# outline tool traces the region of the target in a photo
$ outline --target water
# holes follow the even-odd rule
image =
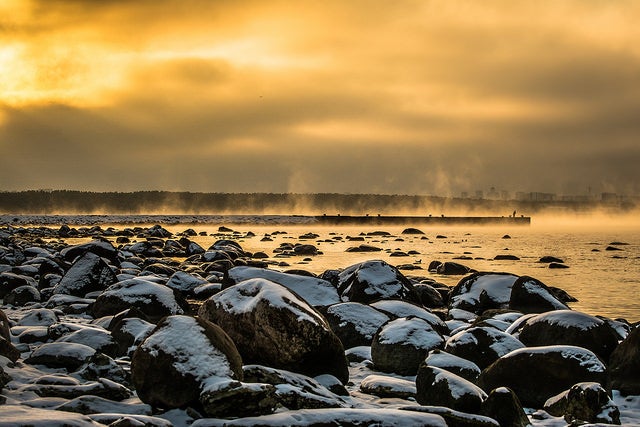
[[[364,260],[381,259],[394,265],[411,264],[423,269],[402,271],[409,276],[427,276],[451,286],[457,284],[461,276],[437,275],[426,270],[431,260],[459,262],[479,271],[507,272],[535,277],[548,285],[562,288],[579,299],[570,307],[591,314],[626,319],[633,322],[640,320],[640,301],[637,297],[640,286],[640,231],[632,229],[595,230],[589,227],[584,227],[561,230],[542,226],[520,227],[441,227],[434,229],[419,227],[426,235],[405,235],[401,233],[407,226],[364,227],[360,226],[322,226],[308,224],[304,225],[243,225],[230,227],[243,234],[251,230],[257,236],[238,240],[244,250],[251,252],[266,252],[274,263],[285,262],[291,266],[280,267],[274,264],[271,268],[282,270],[300,268],[319,274],[328,269],[343,268]],[[316,245],[322,254],[303,262],[304,257],[277,258],[274,250],[283,243],[308,243]],[[222,237],[217,232],[217,226],[193,226],[197,232],[203,231],[215,235],[199,236],[192,238],[206,248]],[[569,269],[549,269],[548,264],[538,263],[540,257],[549,255],[561,258]],[[347,248],[364,243],[382,248],[381,252],[368,253],[346,252]],[[349,241],[348,237],[358,236],[376,231],[387,231],[391,236],[364,236],[365,241]],[[520,260],[492,260],[498,254],[515,254]],[[403,257],[390,256],[394,251],[416,251],[420,254]],[[606,251],[611,242],[623,242],[627,245],[616,245],[621,251]],[[310,232],[317,234],[319,238],[300,240],[300,236]],[[184,231],[184,225],[166,227],[175,232]],[[261,241],[267,234],[273,241]],[[461,256],[473,259],[455,259]],[[287,234],[274,234],[277,230]],[[439,234],[447,238],[436,238]]]

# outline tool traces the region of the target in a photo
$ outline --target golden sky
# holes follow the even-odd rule
[[[513,191],[544,191],[574,194],[600,190],[640,195],[640,1],[524,1],[511,0],[363,1],[47,0],[0,0],[0,190],[51,188],[124,191],[144,189],[238,192],[285,192],[389,193],[454,195],[492,187]]]

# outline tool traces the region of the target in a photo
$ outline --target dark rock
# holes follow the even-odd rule
[[[98,291],[102,291],[116,282],[117,280],[116,276],[110,267],[105,263],[101,257],[91,252],[79,256],[72,266],[54,288],[54,294],[65,294],[83,297],[88,293]]]
[[[96,350],[88,346],[82,344],[55,342],[51,343],[47,343],[39,345],[24,362],[33,365],[44,365],[50,368],[65,368],[70,372],[74,371],[84,364],[95,354]]]
[[[513,391],[506,387],[500,387],[491,391],[486,399],[482,404],[480,413],[498,421],[500,426],[519,427],[526,427],[531,424],[517,396]]]
[[[353,265],[342,271],[338,276],[338,291],[343,300],[359,302],[366,304],[381,299],[400,299],[418,303],[419,299],[410,281],[396,268],[381,260],[368,261]]]
[[[242,360],[231,340],[220,327],[202,319],[196,319],[186,316],[169,316],[161,321],[149,337],[138,347],[133,356],[131,364],[132,380],[140,400],[153,406],[165,408],[177,408],[197,404],[205,386],[223,388],[242,379]],[[206,383],[211,379],[215,379],[215,384]]]
[[[102,378],[105,378],[114,382],[127,386],[129,386],[130,381],[130,377],[128,372],[112,358],[102,353],[95,353],[86,364],[75,373],[80,377],[86,380],[93,381],[97,381]]]
[[[91,418],[81,414],[70,412],[48,410],[19,405],[0,405],[0,421],[8,420],[8,423],[2,423],[7,426],[24,427],[46,427],[52,424],[52,416],[55,417],[55,424],[60,426],[79,427],[97,427],[105,425],[93,421]]]
[[[23,306],[28,303],[37,302],[41,302],[41,296],[39,290],[33,286],[25,285],[14,289],[7,294],[3,300],[4,304],[16,306]]]
[[[445,351],[449,353],[471,361],[477,365],[480,369],[484,369],[502,356],[514,350],[525,347],[525,345],[511,335],[491,327],[473,327],[459,332],[448,339],[444,348]]]
[[[57,339],[56,342],[82,344],[90,347],[97,351],[114,357],[119,356],[118,345],[115,340],[109,332],[101,328],[87,327],[83,327],[76,331]]]
[[[456,410],[464,412],[476,413],[480,412],[482,402],[487,398],[486,393],[481,389],[472,383],[452,373],[436,367],[429,366],[423,363],[418,370],[416,380],[416,401],[421,405],[444,406]]]
[[[606,377],[606,367],[594,353],[586,349],[573,346],[550,346],[526,348],[513,351],[502,357],[482,371],[477,384],[485,390],[491,390],[503,386],[508,387],[514,391],[524,406],[537,408],[542,407],[546,400],[577,383],[587,381],[602,382]]]
[[[426,309],[416,304],[405,301],[388,299],[390,300],[382,300],[369,304],[374,308],[386,314],[392,318],[413,317],[421,318],[431,325],[431,327],[442,335],[448,334],[450,332],[447,326],[437,315]]]
[[[608,381],[608,388],[611,389],[619,390],[622,395],[640,395],[640,328],[635,327],[629,334],[617,347],[612,353],[609,360]]]
[[[317,255],[318,253],[318,249],[316,246],[307,244],[302,244],[294,246],[293,250],[296,255],[308,256],[309,255]]]
[[[401,375],[415,375],[419,366],[425,359],[429,351],[441,347],[444,343],[444,338],[425,320],[415,317],[401,318],[390,321],[381,327],[374,337],[371,346],[371,352],[372,360],[377,370],[395,373]]]
[[[361,381],[360,390],[364,393],[374,395],[383,398],[395,398],[402,399],[415,398],[416,394],[416,389],[415,382],[411,381],[387,376],[377,375],[369,375]]]
[[[489,309],[502,309],[509,308],[509,304],[512,286],[519,277],[509,273],[492,273],[481,272],[474,273],[464,278],[451,290],[449,302],[449,309],[462,309],[476,314],[480,314]]]
[[[495,420],[488,417],[454,410],[450,408],[442,406],[404,406],[399,408],[400,410],[411,411],[429,414],[440,415],[445,421],[447,427],[500,427],[500,424]]]
[[[268,384],[240,383],[240,382],[225,382],[222,387],[216,387],[214,390],[206,388],[200,396],[200,403],[204,411],[208,417],[223,417],[227,418],[236,417],[244,418],[269,414],[275,410],[278,402],[275,392],[275,387]]]
[[[424,283],[414,283],[414,289],[418,295],[421,304],[426,307],[431,308],[435,308],[444,307],[445,303],[443,298],[441,292],[432,286],[428,284]]]
[[[139,278],[135,278],[119,282],[109,287],[106,291],[99,295],[91,309],[94,316],[99,317],[114,315],[133,306],[143,312],[150,319],[156,321],[165,316],[185,313],[177,301],[173,292],[170,288]]]
[[[365,244],[361,244],[361,245],[355,247],[351,247],[347,248],[345,252],[377,252],[382,251],[382,248],[377,247],[372,245]]]
[[[438,267],[442,264],[442,262],[437,260],[433,260],[429,263],[428,270],[428,271],[432,272],[436,272]]]
[[[513,284],[509,302],[509,306],[512,310],[516,310],[526,314],[529,313],[541,313],[553,310],[567,310],[570,308],[555,297],[551,290],[543,283],[536,279],[526,276],[520,276]]]
[[[199,276],[194,274],[190,274],[184,271],[176,271],[169,279],[166,284],[166,286],[180,293],[184,296],[193,296],[195,288],[208,282],[205,279]]]
[[[30,286],[37,287],[37,282],[33,278],[23,275],[17,274],[10,272],[2,272],[0,275],[0,299],[2,299],[13,290],[20,287],[25,286]]]
[[[622,251],[623,249],[613,246],[607,246],[605,250],[608,251]]]
[[[541,263],[558,263],[562,264],[565,262],[560,258],[559,258],[552,256],[544,256],[540,258],[538,262]]]
[[[564,264],[554,263],[550,263],[549,266],[550,269],[566,269],[570,267]]]
[[[416,235],[423,235],[426,234],[422,231],[418,229],[414,228],[407,228],[403,230],[401,234]]]
[[[545,410],[555,416],[564,416],[565,421],[573,425],[581,425],[585,423],[600,423],[620,425],[620,412],[618,408],[612,400],[609,394],[599,383],[589,382],[583,382],[572,386],[569,390],[558,395],[548,400],[545,404]]]
[[[462,275],[467,274],[472,271],[469,267],[455,262],[451,262],[447,261],[448,262],[440,263],[436,268],[437,274],[450,275]]]
[[[117,250],[110,242],[103,240],[92,240],[94,241],[65,248],[59,253],[66,262],[74,262],[75,259],[87,253],[91,253],[103,258],[105,258],[112,262],[117,263]]]
[[[446,352],[442,350],[437,349],[430,352],[424,362],[427,366],[431,366],[440,368],[457,375],[473,383],[476,382],[481,372],[481,370],[474,362]]]
[[[580,312],[568,310],[558,310],[540,314],[527,319],[520,330],[518,337],[525,345],[532,347],[537,346],[560,345],[571,345],[585,348],[591,350],[604,361],[608,361],[611,354],[618,344],[616,333],[609,324],[593,316]]]
[[[203,318],[211,321],[222,327],[233,340],[246,363],[260,364],[301,373],[312,376],[327,373],[335,376],[344,383],[348,380],[348,368],[343,346],[322,315],[285,287],[265,279],[250,279],[226,289],[209,298],[200,308],[199,315]]]
[[[338,336],[345,349],[358,346],[370,346],[374,335],[382,325],[388,321],[390,317],[370,306],[355,302],[347,302],[333,305],[327,309],[325,316],[334,333]]]
[[[519,260],[521,259],[517,256],[509,254],[498,254],[492,259],[497,260]]]

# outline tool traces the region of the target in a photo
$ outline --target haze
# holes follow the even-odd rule
[[[102,191],[162,190],[212,192],[319,192],[452,195],[493,187],[510,191],[537,191],[571,194],[607,192],[640,195],[640,84],[640,3],[632,1],[303,1],[152,1],[0,1],[0,190],[51,188]]]

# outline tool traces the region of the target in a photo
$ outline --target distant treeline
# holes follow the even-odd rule
[[[506,201],[451,198],[432,196],[318,193],[314,194],[258,193],[204,193],[157,191],[117,192],[91,192],[64,190],[34,190],[17,192],[0,192],[0,213],[7,214],[151,214],[155,213],[180,214],[295,214],[307,215],[336,214],[351,214],[355,215],[372,214],[452,215],[461,214],[489,214],[507,216],[515,212],[519,215],[530,215],[547,209],[577,211],[604,208],[610,210],[632,210],[636,206],[631,203],[613,205],[596,202],[540,202]]]

